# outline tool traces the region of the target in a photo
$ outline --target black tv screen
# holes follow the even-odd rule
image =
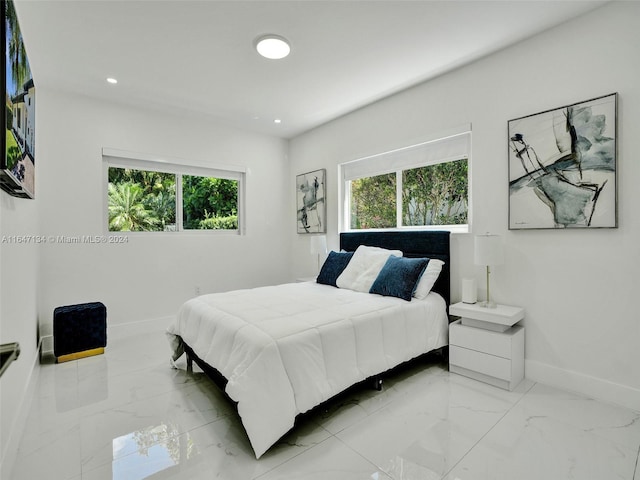
[[[2,137],[2,143],[0,151],[0,187],[11,195],[27,198],[35,198],[35,88],[30,67],[13,0],[1,0],[5,19],[0,28],[5,41],[4,58],[1,75],[5,93],[5,112],[4,119],[5,133]]]

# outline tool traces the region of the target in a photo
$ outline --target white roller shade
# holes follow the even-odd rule
[[[374,176],[402,170],[451,161],[470,156],[471,131],[467,131],[442,138],[408,147],[367,157],[342,164],[343,181],[348,181],[361,178]]]
[[[102,148],[103,159],[110,167],[125,168],[129,168],[166,173],[211,177],[233,180],[241,180],[246,171],[246,167],[226,165],[213,165],[210,167],[199,166],[187,163],[180,159],[176,159],[154,155],[135,152],[131,152],[108,148]]]

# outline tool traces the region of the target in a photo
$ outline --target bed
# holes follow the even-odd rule
[[[257,459],[294,426],[295,417],[319,405],[353,385],[372,378],[425,353],[445,347],[448,343],[448,309],[450,297],[450,271],[449,232],[350,232],[340,234],[340,251],[354,252],[350,265],[363,249],[384,249],[401,251],[404,258],[437,260],[441,270],[429,293],[422,298],[405,299],[314,282],[301,282],[205,295],[187,301],[179,310],[176,320],[167,331],[175,359],[186,353],[188,367],[194,361],[223,388],[228,397],[237,404],[237,409]]]

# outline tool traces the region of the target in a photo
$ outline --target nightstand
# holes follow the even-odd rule
[[[524,318],[524,308],[500,305],[495,308],[487,308],[474,304],[458,303],[450,306],[450,314],[463,317],[449,325],[449,345],[450,371],[509,390],[515,388],[524,377],[524,327],[515,323]]]

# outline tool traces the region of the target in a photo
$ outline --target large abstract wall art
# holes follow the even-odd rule
[[[325,190],[326,172],[325,168],[307,173],[296,176],[297,203],[297,233],[326,233],[326,195]]]
[[[617,93],[508,121],[509,209],[509,229],[617,228],[617,147]]]

